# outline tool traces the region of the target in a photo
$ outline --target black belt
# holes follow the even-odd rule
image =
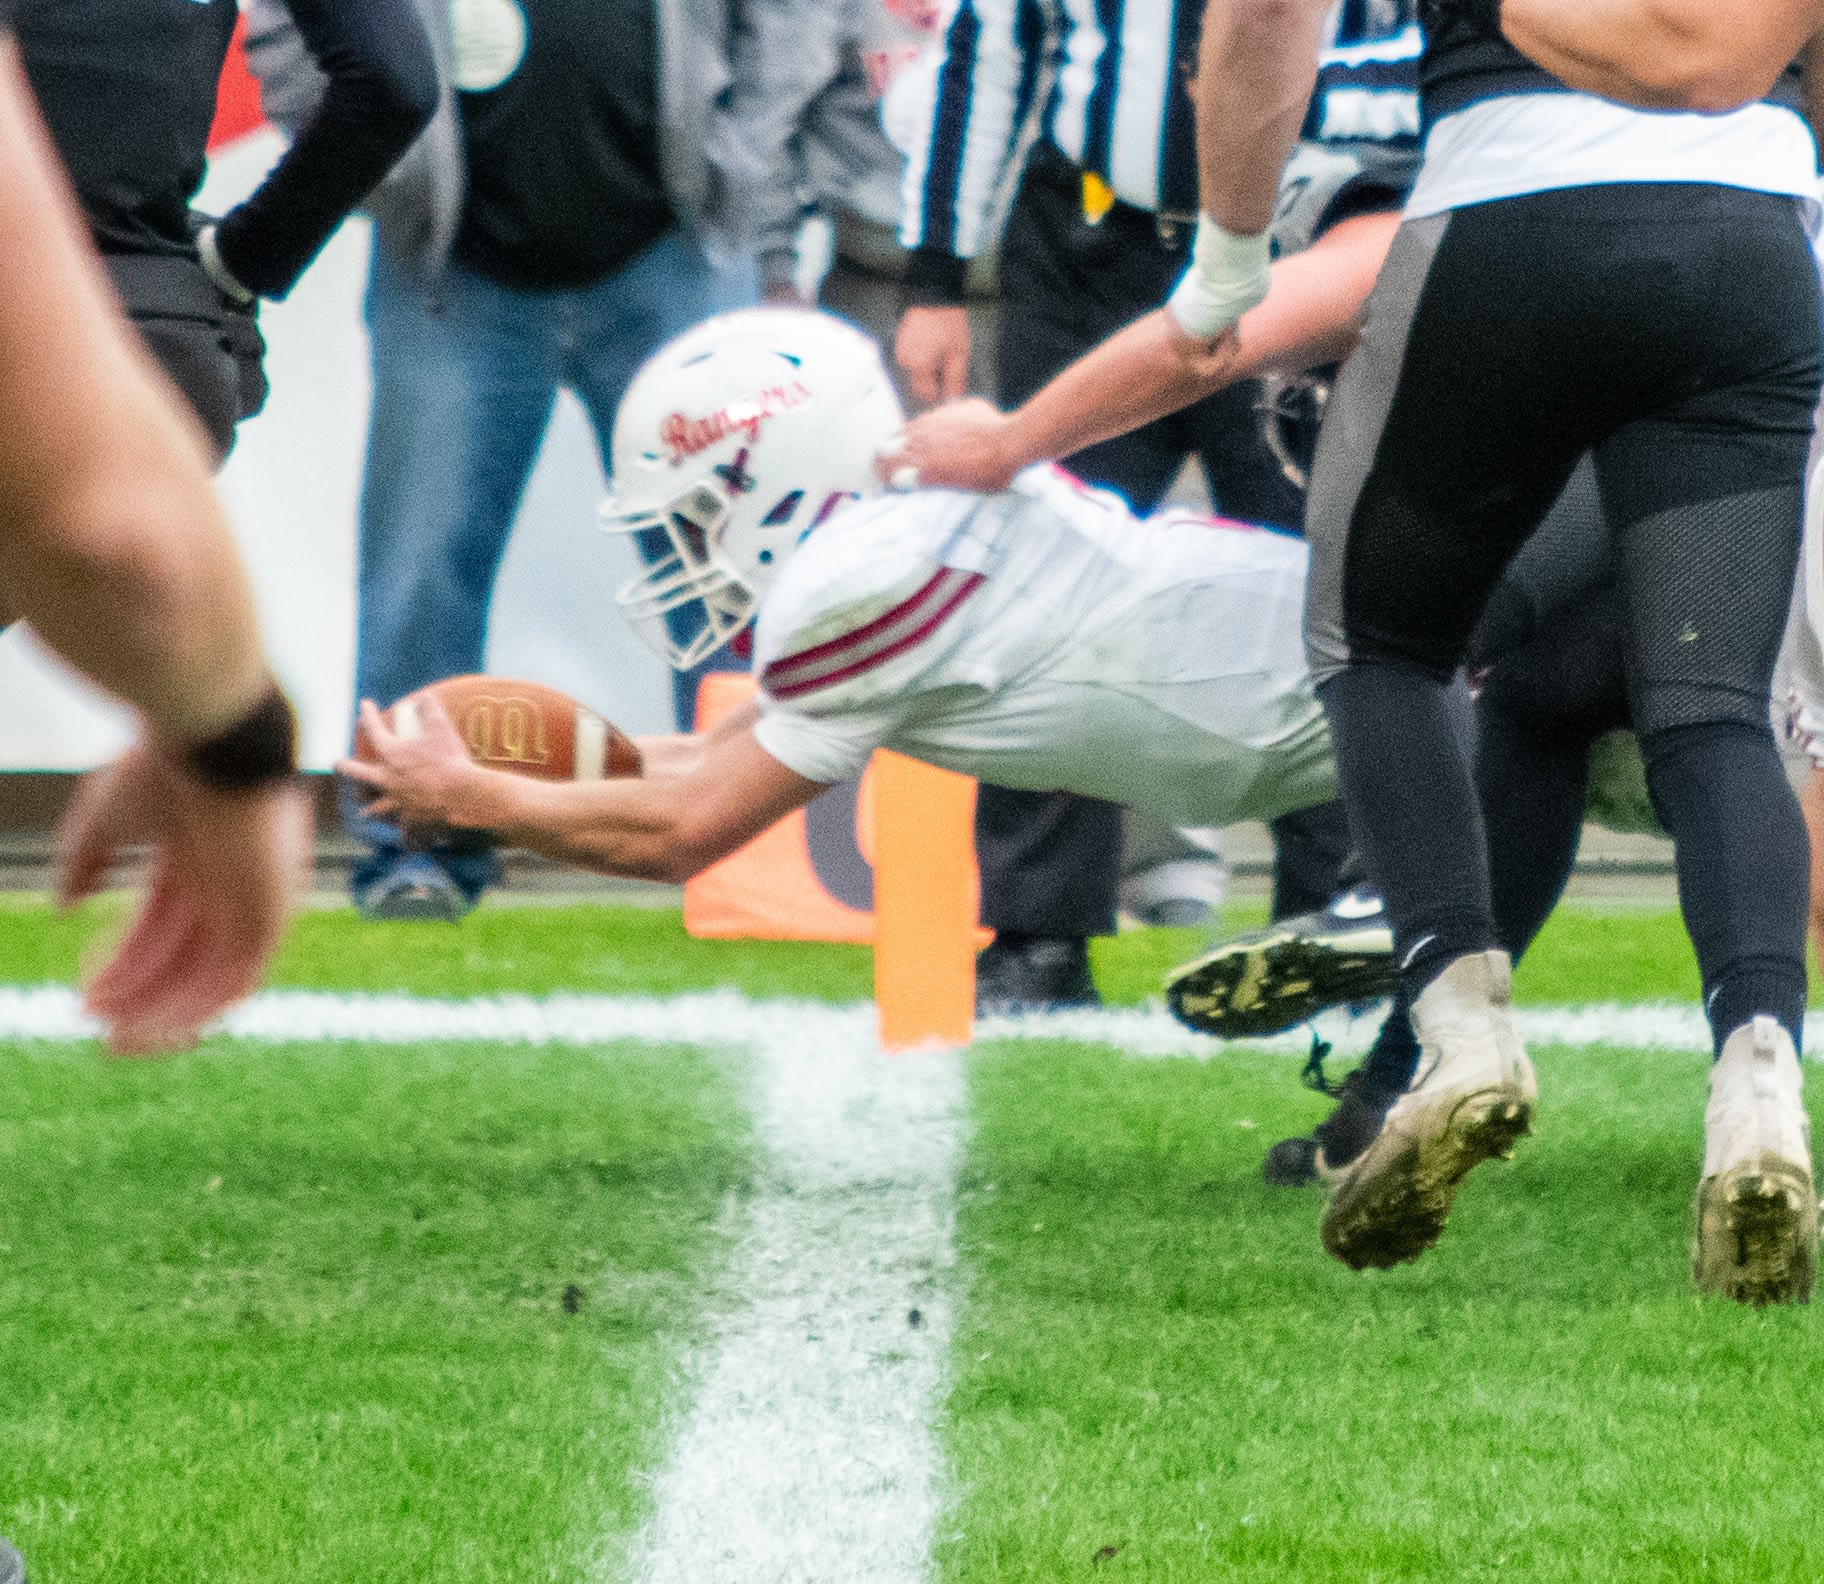
[[[1035,145],[1028,162],[1026,179],[1041,181],[1071,196],[1086,224],[1107,228],[1136,240],[1150,236],[1157,244],[1174,253],[1188,245],[1197,223],[1197,213],[1147,209],[1116,198],[1103,178],[1070,160],[1054,143],[1043,139]]]

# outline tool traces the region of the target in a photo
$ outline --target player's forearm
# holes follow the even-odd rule
[[[1213,380],[1195,372],[1176,354],[1175,337],[1161,309],[1124,328],[1065,368],[1007,418],[1008,473],[1036,462],[1069,456],[1089,446],[1129,432],[1188,405],[1229,381],[1226,376]]]
[[[1723,5],[1714,0],[1501,0],[1500,19],[1503,33],[1517,49],[1573,87],[1648,108],[1723,112],[1762,96],[1817,32],[1824,13],[1817,0],[1763,0],[1752,6]]]
[[[33,522],[0,557],[0,578],[10,609],[27,619],[50,647],[98,685],[140,710],[156,740],[176,746],[207,739],[243,717],[270,683],[249,589],[204,472],[199,483],[165,473],[163,447],[135,445],[135,435],[93,436],[90,441],[110,456],[24,514]]]
[[[157,734],[180,741],[208,737],[239,718],[257,698],[266,681],[251,595],[209,477],[202,438],[120,320],[39,123],[10,41],[0,43],[0,310],[0,580],[8,615],[29,619],[47,643],[93,680],[141,710]]]
[[[1195,91],[1201,208],[1227,232],[1254,236],[1266,230],[1274,211],[1280,175],[1295,143],[1315,85],[1318,57],[1330,0],[1206,0]]]
[[[1342,359],[1354,345],[1362,310],[1399,222],[1392,213],[1358,217],[1335,226],[1314,247],[1274,265],[1269,297],[1239,320],[1236,341],[1209,358],[1188,353],[1161,310],[1138,320],[1074,362],[1007,418],[1010,472],[1040,460],[1060,457],[1138,428],[1241,380],[1272,372],[1291,374]]]
[[[501,841],[571,865],[622,878],[679,882],[711,860],[699,860],[687,800],[678,796],[678,781],[628,777],[596,782],[548,782],[477,766],[465,774],[462,787],[453,790],[443,811],[452,825],[491,832]]]

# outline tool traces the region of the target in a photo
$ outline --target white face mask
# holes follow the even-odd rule
[[[646,643],[677,669],[691,669],[754,620],[764,592],[804,539],[846,499],[873,488],[878,446],[903,425],[903,416],[872,341],[839,319],[804,309],[751,309],[713,318],[658,351],[634,378],[617,412],[611,449],[613,481],[599,520],[604,531],[634,535],[647,569],[618,592],[615,602]]]

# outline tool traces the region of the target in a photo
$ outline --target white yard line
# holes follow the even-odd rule
[[[260,1042],[478,1040],[596,1045],[622,1039],[751,1052],[748,1098],[762,1155],[754,1193],[737,1215],[734,1250],[716,1289],[727,1297],[697,1355],[685,1364],[688,1404],[669,1430],[667,1463],[654,1477],[651,1516],[630,1542],[610,1541],[600,1562],[601,1576],[664,1584],[919,1584],[928,1576],[945,1483],[937,1427],[955,1314],[953,1233],[966,1104],[961,1063],[955,1051],[885,1059],[876,1044],[873,1008],[754,1002],[729,994],[659,999],[594,997],[506,998],[451,1002],[405,997],[266,992],[226,1019],[223,1033]],[[0,1037],[81,1038],[92,1032],[67,989],[0,990]]]
[[[840,1028],[872,1049],[872,1009],[790,1001],[755,1001],[729,990],[666,998],[590,995],[506,996],[453,1000],[390,994],[265,991],[223,1019],[218,1032],[231,1037],[267,1042],[476,1040],[588,1045],[624,1039],[726,1046],[766,1040],[779,1031]],[[1518,1013],[1522,1036],[1530,1043],[1579,1047],[1608,1044],[1706,1052],[1711,1042],[1695,1002],[1528,1007]],[[1136,1056],[1208,1056],[1224,1047],[1179,1025],[1157,1007],[1056,1013],[986,1020],[978,1026],[977,1041],[1059,1039],[1107,1045]],[[0,1038],[86,1039],[96,1032],[67,987],[0,987]],[[1376,1027],[1375,1019],[1332,1016],[1319,1026],[1344,1054],[1365,1048]],[[1309,1034],[1300,1031],[1247,1043],[1247,1048],[1302,1054],[1309,1048]],[[1807,1023],[1807,1050],[1824,1051],[1824,1012],[1812,1012]]]
[[[694,1368],[694,1398],[656,1483],[651,1518],[633,1542],[626,1572],[641,1584],[915,1584],[927,1577],[945,1481],[936,1430],[954,1320],[953,1227],[965,1108],[961,1065],[954,1052],[885,1060],[875,1044],[872,1010],[793,1008],[749,1023],[757,1070],[753,1106],[757,1135],[771,1159],[734,1252],[728,1288],[735,1299]]]

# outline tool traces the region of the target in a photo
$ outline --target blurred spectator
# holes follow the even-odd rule
[[[605,458],[615,409],[628,380],[649,352],[703,317],[755,299],[753,262],[731,250],[746,234],[726,172],[749,159],[733,107],[766,102],[768,78],[792,48],[768,33],[785,9],[756,2],[738,13],[706,0],[416,0],[439,62],[440,104],[428,130],[367,205],[377,221],[366,313],[372,340],[374,398],[361,509],[357,694],[385,704],[439,677],[481,670],[494,575],[560,388],[573,390],[588,412]],[[350,825],[373,849],[354,875],[355,901],[369,917],[456,920],[498,874],[486,844],[450,842],[408,851],[397,829],[349,810]],[[316,74],[275,0],[253,0],[247,50],[272,119],[291,125],[317,100]],[[687,719],[695,677],[678,693],[679,716]]]
[[[890,344],[897,317],[905,254],[897,242],[905,157],[882,123],[907,97],[908,80],[935,42],[935,0],[794,0],[792,26],[777,31],[793,45],[788,59],[768,75],[766,95],[734,109],[751,134],[742,147],[747,158],[736,174],[753,220],[763,295],[772,302],[820,302]]]
[[[128,316],[201,419],[219,462],[232,445],[235,422],[260,410],[266,391],[256,313],[259,297],[282,298],[347,213],[385,173],[429,120],[437,98],[430,47],[409,0],[283,0],[309,52],[327,75],[327,88],[287,153],[253,195],[216,223],[191,211],[190,202],[202,179],[218,83],[238,15],[236,0],[196,0],[181,6],[151,6],[136,0],[19,0],[16,31],[27,75]]]

